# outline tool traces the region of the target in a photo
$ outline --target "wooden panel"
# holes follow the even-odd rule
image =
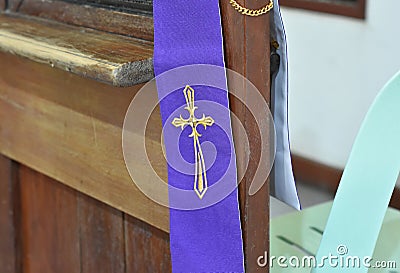
[[[6,0],[0,0],[0,11],[5,9],[6,7]]]
[[[74,191],[57,182],[26,167],[21,166],[19,173],[20,180],[21,202],[21,220],[23,264],[23,272],[28,273],[50,273],[59,272],[59,273],[80,272],[79,228],[77,200],[77,192]]]
[[[21,196],[22,246],[22,256],[23,272],[30,273],[45,272],[57,272],[62,273],[79,272],[86,273],[97,272],[132,273],[136,272],[151,273],[167,273],[171,271],[168,234],[81,193],[22,165],[19,171]]]
[[[158,230],[139,220],[129,216],[126,216],[125,223],[126,251],[126,260],[127,272],[132,273],[137,272],[168,273],[172,271],[169,243],[169,238],[168,234],[162,231]]]
[[[246,39],[246,50],[245,55],[246,61],[245,68],[246,72],[245,76],[256,86],[267,102],[270,106],[270,47],[269,14],[257,17],[246,17],[245,27]],[[248,242],[246,246],[246,255],[247,267],[249,272],[265,272],[266,269],[258,266],[257,261],[258,257],[267,251],[269,254],[269,184],[268,182],[253,196],[247,196],[245,205],[247,222],[246,230],[246,234]],[[249,112],[246,113],[246,126],[248,133],[252,136],[250,144],[250,164],[246,175],[245,188],[247,193],[260,161],[261,149],[261,138],[259,134],[259,129],[257,125]],[[253,9],[262,6],[265,1],[255,0],[246,0],[246,6]],[[272,146],[270,151],[262,151],[268,153],[272,153]]]
[[[84,195],[80,193],[79,208],[80,240],[81,258],[81,272],[84,273],[108,273],[110,272],[121,273],[125,272],[125,262],[123,213],[98,201]]]
[[[152,43],[126,37],[104,33],[93,30],[70,26],[48,21],[28,19],[27,18],[4,15],[0,15],[0,50],[18,55],[59,68],[63,70],[118,86],[129,86],[149,80],[153,77],[152,62],[151,58],[153,49]]]
[[[122,146],[122,125],[127,107],[140,86],[129,88],[116,88],[90,80],[40,64],[5,54],[0,54],[0,102],[0,152],[84,193],[155,226],[165,231],[169,230],[169,218],[168,209],[157,204],[143,195],[133,183],[128,173],[123,159]],[[160,142],[148,139],[152,143],[146,152],[156,155],[152,158],[163,158]],[[161,131],[160,116],[156,114],[158,125],[148,126],[149,130]],[[144,142],[143,135],[133,135],[136,141]],[[166,179],[166,165],[159,174]]]
[[[153,40],[153,18],[149,16],[138,15],[138,14],[125,13],[115,10],[111,10],[92,6],[80,5],[54,0],[43,1],[39,0],[24,0],[19,10],[20,13],[51,19],[66,23],[105,31],[139,38],[151,41]]]
[[[0,156],[0,267],[2,273],[19,273],[19,264],[18,247],[17,243],[19,242],[17,238],[18,234],[18,226],[15,220],[16,205],[18,202],[18,195],[15,189],[17,182],[15,170],[16,170],[16,164],[9,159],[1,155]]]
[[[260,154],[259,137],[251,114],[247,111],[245,106],[237,100],[231,98],[231,107],[233,111],[240,119],[243,123],[247,133],[251,135],[250,142],[250,150],[247,150],[244,143],[236,142],[238,169],[240,173],[244,173],[246,153],[251,157],[248,168],[240,185],[240,197],[241,215],[245,245],[245,260],[246,272],[268,272],[269,269],[258,267],[257,262],[257,258],[269,249],[269,194],[268,183],[254,196],[248,196],[248,189],[252,181]],[[250,79],[268,101],[270,97],[269,66],[269,14],[255,18],[246,17],[236,12],[231,6],[228,1],[220,1],[222,12],[222,19],[224,32],[225,52],[226,62],[228,67],[240,73]],[[257,8],[266,3],[256,0],[246,1],[246,5],[250,8]],[[234,127],[233,130],[235,139],[239,134],[239,129]]]

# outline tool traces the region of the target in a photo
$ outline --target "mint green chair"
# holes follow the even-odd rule
[[[400,273],[400,212],[391,208],[387,209],[400,169],[400,73],[397,73],[383,88],[371,107],[365,119],[357,137],[344,172],[334,201],[298,212],[276,218],[271,221],[270,272],[275,273],[287,272],[296,273],[332,273],[336,272],[347,273],[373,273],[377,272],[394,273]]]

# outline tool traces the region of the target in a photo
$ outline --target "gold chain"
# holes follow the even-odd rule
[[[245,7],[242,6],[234,0],[229,0],[230,3],[233,7],[236,10],[240,13],[244,15],[256,17],[267,13],[271,10],[272,10],[274,5],[272,0],[266,5],[263,7],[259,9],[249,9]]]

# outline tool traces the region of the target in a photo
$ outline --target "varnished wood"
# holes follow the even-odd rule
[[[339,15],[357,18],[360,19],[365,19],[366,13],[366,0],[344,1],[323,1],[315,0],[309,1],[311,0],[281,0],[280,3],[282,6],[286,6],[288,7],[305,9],[313,11],[322,12]]]
[[[158,230],[139,220],[127,215],[125,218],[125,229],[126,251],[126,266],[127,272],[153,272],[168,273],[172,271],[169,243],[169,238],[168,234],[162,231]]]
[[[93,30],[65,25],[53,22],[17,16],[11,16],[3,14],[0,18],[0,50],[8,52],[70,72],[117,86],[129,86],[149,80],[153,77],[152,60],[152,43],[141,40],[103,33]]]
[[[1,250],[0,265],[4,273],[27,272],[33,273],[40,272],[55,272],[64,273],[79,272],[86,273],[97,272],[134,273],[138,272],[165,273],[171,272],[168,234],[121,212],[105,204],[57,182],[25,166],[21,166],[18,170],[20,182],[18,189],[21,193],[21,213],[17,216],[21,218],[22,228],[22,257],[23,271],[4,271],[11,262],[7,259],[12,255],[4,255],[11,249]],[[9,240],[14,244],[13,238]]]
[[[245,29],[246,35],[246,77],[255,85],[270,106],[270,49],[269,14],[264,16],[254,17],[246,17]],[[246,228],[248,242],[246,245],[246,257],[248,272],[266,272],[266,268],[259,267],[256,261],[266,250],[269,254],[269,180],[263,186],[254,196],[247,196],[246,201],[246,216],[248,220]],[[272,154],[272,138],[267,142],[270,147],[270,150],[261,150],[261,138],[258,126],[247,111],[246,120],[246,125],[249,135],[251,135],[250,150],[250,162],[246,179],[246,191],[248,191],[254,175],[258,167],[260,160],[261,152]],[[262,5],[263,1],[259,0],[247,0],[246,5],[250,8],[256,8]]]
[[[19,170],[21,199],[21,216],[22,248],[22,264],[24,273],[55,273],[80,272],[80,254],[79,225],[77,201],[78,193],[49,178],[26,167],[21,166]]]
[[[17,215],[15,214],[20,212],[16,208],[15,204],[19,202],[18,194],[15,188],[17,184],[16,165],[9,159],[1,155],[0,156],[0,267],[2,273],[19,273],[20,260],[18,245],[19,241],[18,236],[19,226],[16,220]]]
[[[0,54],[0,87],[0,118],[1,122],[0,139],[0,152],[24,164],[76,189],[165,231],[169,229],[169,220],[168,209],[159,205],[146,197],[133,183],[128,173],[123,159],[122,146],[122,125],[126,110],[139,87],[125,88],[117,88],[86,79],[61,70],[55,70],[48,66],[19,58],[8,54]],[[161,126],[150,127],[147,141],[154,143],[149,146],[148,152],[159,158],[163,158],[160,140],[156,141],[151,139],[152,130],[156,131],[161,130]],[[166,166],[162,166],[160,175],[166,179]],[[134,141],[144,141],[144,136],[137,134]],[[16,79],[13,75],[20,75]],[[160,124],[159,113],[157,119]]]
[[[54,0],[43,1],[39,0],[24,0],[19,10],[19,13],[55,20],[69,24],[91,28],[108,32],[134,37],[151,41],[153,40],[153,18],[150,16],[139,14],[128,13],[94,6],[82,5]]]
[[[267,182],[255,196],[248,196],[248,190],[255,172],[260,155],[260,137],[258,131],[251,114],[243,104],[231,97],[231,106],[233,111],[239,118],[243,122],[246,132],[249,136],[250,146],[248,150],[243,143],[236,141],[236,149],[239,174],[245,172],[245,175],[240,185],[240,195],[241,215],[245,248],[245,260],[246,272],[267,272],[269,268],[262,268],[257,265],[257,258],[269,249],[269,191]],[[227,1],[220,1],[221,6],[224,32],[225,50],[225,56],[228,67],[242,74],[255,84],[268,103],[270,98],[269,65],[269,14],[255,18],[246,17],[236,12]],[[251,0],[253,1],[246,1],[246,6],[252,8],[256,8],[262,5],[261,1]],[[245,162],[246,154],[250,155],[250,161],[247,170],[245,170]],[[234,138],[238,138],[238,128],[233,127]],[[246,90],[242,90],[245,98]]]
[[[81,272],[86,273],[97,272],[95,273],[125,272],[125,247],[123,219],[123,213],[99,201],[93,199],[80,193],[79,204],[80,241],[81,261]]]

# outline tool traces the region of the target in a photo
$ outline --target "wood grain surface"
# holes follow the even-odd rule
[[[151,41],[153,40],[153,19],[151,16],[134,13],[128,13],[96,6],[91,6],[56,0],[49,0],[45,1],[37,0],[24,0],[21,5],[18,11],[20,13],[54,20],[65,23],[104,31],[138,38]]]
[[[150,226],[143,222],[130,216],[126,215],[125,222],[126,268],[127,272],[158,272],[167,273],[172,271],[169,241],[169,234]]]
[[[2,203],[0,210],[0,264],[2,273],[69,273],[73,272],[88,273],[96,272],[101,273],[134,273],[138,272],[149,273],[167,273],[171,272],[168,234],[90,197],[64,185],[48,177],[25,166],[17,164],[2,156],[0,160],[0,188],[5,191],[0,192]],[[5,203],[4,193],[10,193],[11,188],[19,198],[9,203]],[[13,221],[6,218],[11,216],[10,210],[17,212],[11,218],[17,219],[18,225],[12,225]],[[6,204],[10,206],[5,217],[3,211]],[[16,236],[21,239],[15,240]]]
[[[19,216],[21,220],[22,255],[23,273],[35,273],[39,272],[43,273],[62,272],[79,272],[80,268],[79,220],[77,216],[78,211],[77,202],[78,193],[58,183],[49,178],[26,167],[22,166],[19,171],[21,202],[21,211]]]
[[[3,14],[0,18],[0,50],[11,53],[73,73],[117,86],[129,86],[147,81],[153,77],[152,60],[152,43],[141,40],[110,34],[83,28],[70,26],[53,22]]]
[[[165,231],[169,229],[169,220],[168,209],[147,198],[135,185],[129,175],[123,159],[122,144],[122,126],[126,111],[133,97],[141,86],[129,88],[116,88],[77,76],[61,70],[3,53],[0,57],[0,87],[0,144],[0,153],[3,154],[97,199]],[[133,140],[141,143],[150,142],[147,152],[164,163],[160,140],[152,140],[152,134],[157,135],[161,128],[159,111],[155,116],[155,126],[149,126],[147,140],[142,134],[133,135]],[[164,164],[158,172],[166,180],[166,167]],[[145,172],[139,168],[137,172]]]
[[[80,194],[79,203],[80,242],[81,260],[81,266],[82,272],[96,272],[100,273],[115,272],[125,272],[125,238],[123,213],[101,202]],[[142,252],[144,249],[138,249],[138,252]]]
[[[18,194],[15,189],[17,182],[16,167],[16,163],[14,163],[9,159],[1,155],[0,156],[0,267],[2,273],[11,273],[18,272],[20,264],[19,261],[19,249],[15,243],[18,239],[18,230],[19,226],[16,220],[18,212],[16,208],[19,201]]]
[[[245,245],[245,262],[246,272],[268,272],[269,268],[262,268],[257,265],[257,258],[269,249],[269,185],[268,180],[256,195],[250,196],[248,192],[260,157],[260,136],[253,117],[244,104],[231,97],[231,108],[241,121],[250,137],[250,147],[246,147],[243,142],[238,141],[240,136],[238,128],[233,128],[236,147],[238,167],[239,173],[246,173],[239,186],[242,225]],[[235,11],[227,1],[220,1],[223,25],[225,48],[225,56],[227,67],[247,77],[258,89],[269,104],[270,98],[269,60],[270,62],[269,14],[255,18],[244,16]],[[250,8],[258,8],[264,5],[263,1],[256,0],[238,1]],[[248,168],[245,169],[245,160],[248,154],[250,158]],[[246,89],[241,90],[243,97],[246,97]]]

